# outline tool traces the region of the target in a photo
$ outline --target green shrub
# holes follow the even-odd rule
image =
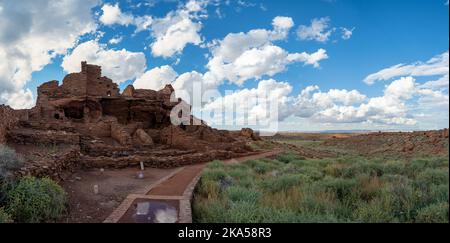
[[[212,169],[208,168],[207,169],[206,168],[202,174],[202,177],[203,179],[217,181],[223,179],[227,177],[227,175],[224,169],[222,168],[216,168]]]
[[[354,191],[357,187],[357,181],[354,179],[334,178],[326,177],[321,181],[321,185],[335,194],[338,199],[342,201],[346,200],[349,201],[356,200],[359,198],[353,197],[352,196],[352,195]]]
[[[244,163],[244,164],[252,168],[256,173],[260,174],[264,174],[277,168],[277,165],[273,164],[274,163],[267,162],[263,160],[250,160],[245,162]]]
[[[15,150],[12,149],[4,145],[0,145],[0,180],[6,179],[6,178],[10,176],[12,171],[19,169],[23,164],[23,159],[19,156],[16,154]]]
[[[236,183],[236,185],[247,188],[254,187],[255,183],[256,183],[254,178],[251,176],[247,177],[246,177],[239,179]]]
[[[228,170],[228,175],[232,178],[234,179],[234,185],[249,188],[253,186],[255,181],[255,175],[251,169],[244,165],[240,164],[236,165],[231,165]]]
[[[37,222],[49,222],[60,218],[66,209],[67,197],[65,191],[60,186],[50,179],[46,178],[40,179],[33,177],[27,176],[18,180],[17,184],[7,193],[7,205],[6,209],[16,222],[28,222],[32,223]]]
[[[294,174],[298,173],[301,169],[301,167],[293,164],[291,163],[287,164],[285,166],[281,167],[281,170],[279,172],[282,174]]]
[[[343,173],[343,177],[348,178],[353,178],[360,174],[366,174],[371,175],[382,176],[383,174],[383,166],[381,163],[373,162],[362,160],[361,162],[355,163],[348,167],[344,169]]]
[[[380,178],[383,183],[392,184],[406,184],[411,183],[411,178],[410,180],[407,176],[394,174],[384,174],[384,175],[380,177]]]
[[[423,182],[428,184],[428,183],[437,185],[447,183],[449,182],[449,172],[447,168],[447,170],[441,169],[428,168],[418,174],[416,180],[419,182]]]
[[[303,212],[299,214],[297,214],[297,215],[292,222],[299,223],[337,223],[341,221],[334,215],[332,214],[317,214],[310,212]]]
[[[447,203],[443,203],[433,204],[419,210],[417,215],[416,218],[416,222],[423,223],[448,223],[449,221],[449,206],[448,201]]]
[[[201,196],[207,198],[217,198],[219,195],[220,191],[220,187],[218,182],[216,181],[201,179],[196,188],[196,193]]]
[[[263,222],[264,216],[263,212],[258,206],[251,202],[243,201],[237,201],[239,202],[235,202],[231,203],[229,209],[226,211],[225,222],[230,223],[259,223]]]
[[[276,168],[273,168],[275,167],[269,165],[269,164],[262,162],[260,163],[259,163],[253,168],[256,173],[260,174],[264,174]]]
[[[306,187],[302,187],[304,194],[302,198],[298,203],[301,213],[307,215],[312,214],[317,215],[332,214],[340,206],[334,194],[319,187],[313,186],[309,187],[305,186]]]
[[[428,201],[437,202],[447,202],[448,204],[449,198],[449,184],[444,184],[440,185],[431,185],[427,192],[430,200]]]
[[[281,154],[277,156],[277,160],[284,163],[289,163],[295,160],[299,160],[303,159],[301,158],[296,155],[292,153],[283,153],[285,154]]]
[[[297,223],[301,222],[301,218],[299,217],[298,213],[292,210],[285,208],[281,209],[277,208],[269,208],[265,207],[260,209],[262,215],[263,214],[264,215],[261,223]]]
[[[227,198],[233,202],[238,202],[243,201],[247,202],[256,203],[259,199],[261,197],[261,193],[260,192],[256,190],[238,186],[231,186],[225,191]]]
[[[427,183],[423,182],[413,181],[412,185],[416,191],[416,207],[419,208],[432,204],[444,202],[448,202],[449,200],[449,184],[441,184],[439,185]]]
[[[213,161],[207,165],[207,168],[212,169],[220,169],[225,167],[223,166],[225,166],[223,162],[218,160],[215,160]]]
[[[12,221],[11,216],[3,210],[5,209],[1,207],[0,210],[0,223],[11,223]]]
[[[315,167],[309,166],[305,166],[300,168],[299,167],[298,173],[305,175],[305,176],[310,178],[315,181],[320,179],[323,178],[324,175],[323,172]]]
[[[240,180],[242,180],[246,178],[253,177],[253,175],[250,170],[246,167],[245,166],[243,167],[230,167],[228,171],[228,175],[235,179]]]
[[[383,172],[389,174],[403,174],[405,171],[406,166],[405,162],[397,160],[391,160],[386,162],[382,165],[383,169]]]
[[[377,198],[373,200],[368,203],[364,202],[358,205],[357,209],[354,212],[353,217],[357,222],[368,223],[384,223],[395,222],[396,220],[392,212],[391,208],[391,204],[390,197],[380,197],[382,198]]]
[[[226,211],[225,218],[225,222],[230,223],[277,223],[298,222],[300,221],[297,214],[293,211],[288,209],[278,209],[263,207],[254,204],[250,202],[241,201],[237,202],[230,203],[230,208]]]
[[[242,164],[251,168],[253,168],[258,162],[258,160],[246,160],[248,161],[244,161]]]
[[[425,158],[415,159],[411,162],[410,166],[410,170],[418,172],[425,170],[423,169],[431,168],[448,167],[448,157],[433,157],[429,158]]]
[[[368,201],[372,199],[380,194],[382,189],[384,186],[383,182],[376,176],[363,175],[359,175],[357,178],[358,184],[358,189],[360,197],[363,200]]]
[[[412,222],[415,216],[416,210],[420,201],[420,192],[414,189],[411,184],[404,184],[400,183],[398,184],[391,184],[382,192],[382,196],[386,198],[390,198],[391,206],[391,211],[394,217],[398,218],[402,222]]]
[[[343,175],[344,171],[344,170],[347,166],[346,164],[334,162],[335,163],[330,163],[325,166],[324,171],[327,175],[329,175],[333,177],[340,177]]]
[[[309,178],[308,178],[303,175],[281,175],[281,176],[274,178],[266,179],[261,182],[261,187],[265,190],[269,191],[270,192],[278,192],[283,190],[285,191],[289,189],[294,186],[299,185],[303,182],[305,182],[309,180]]]
[[[221,200],[214,198],[207,199],[203,198],[197,199],[193,203],[192,207],[193,213],[193,222],[200,223],[208,223],[212,222],[219,223],[227,223],[226,220],[227,220],[226,215],[227,211],[226,206],[223,200]]]

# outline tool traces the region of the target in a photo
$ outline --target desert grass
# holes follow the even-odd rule
[[[240,164],[228,165],[216,161],[207,167],[196,189],[193,206],[194,221],[205,223],[246,223],[289,222],[405,222],[409,223],[422,222],[428,223],[437,222],[448,222],[449,210],[449,174],[448,157],[438,157],[418,158],[407,160],[386,160],[382,158],[367,158],[355,156],[348,156],[331,159],[304,159],[290,153],[281,155],[274,159],[263,159],[246,161]]]

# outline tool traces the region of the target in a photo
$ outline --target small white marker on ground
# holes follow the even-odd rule
[[[98,194],[99,192],[99,190],[98,185],[94,185],[93,188],[94,194]]]

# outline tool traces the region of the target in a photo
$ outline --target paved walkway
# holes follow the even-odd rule
[[[169,207],[177,208],[178,214],[178,218],[177,222],[182,223],[192,223],[191,201],[195,187],[201,176],[201,172],[208,163],[203,163],[181,167],[155,183],[149,185],[146,189],[146,193],[142,194],[130,194],[121,204],[104,222],[107,223],[132,223],[137,221],[133,217],[136,211],[136,204],[143,202],[150,202],[158,204],[163,204]],[[253,155],[227,160],[223,161],[224,163],[229,164],[237,163],[249,160],[273,156],[282,152],[281,150],[274,150],[276,151],[265,152]]]

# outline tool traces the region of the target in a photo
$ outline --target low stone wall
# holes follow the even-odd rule
[[[253,154],[249,153],[238,154],[228,151],[215,150],[217,151],[210,151],[207,153],[194,153],[182,155],[172,156],[144,155],[135,155],[115,158],[102,156],[98,157],[83,156],[81,159],[82,168],[125,168],[131,166],[138,166],[140,162],[144,163],[146,167],[159,168],[173,168],[188,165],[211,161],[218,159],[229,159],[233,157],[238,157]]]
[[[45,130],[18,129],[16,130],[12,130],[7,132],[7,141],[18,144],[31,144],[42,145],[40,144],[49,145],[61,144],[72,145],[80,145],[80,134],[63,131]]]
[[[42,155],[41,157],[37,156],[35,159],[27,161],[24,166],[18,171],[16,173],[17,176],[22,176],[29,175],[39,177],[48,177],[54,180],[58,181],[64,178],[64,174],[69,172],[73,172],[75,169],[80,167],[80,152],[79,147],[73,146],[59,153],[52,156]]]

